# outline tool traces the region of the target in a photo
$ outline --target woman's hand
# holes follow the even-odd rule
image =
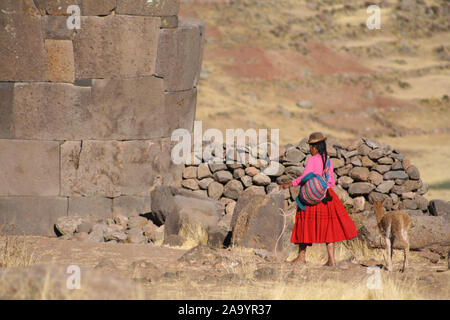
[[[291,186],[291,182],[285,182],[287,183],[283,183],[280,187],[282,189],[286,189],[290,187]]]

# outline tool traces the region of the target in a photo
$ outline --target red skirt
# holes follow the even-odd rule
[[[319,203],[313,206],[306,206],[306,210],[297,209],[296,217],[291,239],[291,243],[319,243],[334,242],[351,239],[357,236],[357,230],[353,222],[339,198],[333,189],[329,188],[329,193],[332,198],[327,204]]]

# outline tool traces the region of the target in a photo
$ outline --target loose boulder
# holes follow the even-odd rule
[[[204,197],[186,189],[168,186],[159,186],[152,192],[152,199],[158,195],[164,195],[166,202],[164,205],[157,203],[155,208],[161,217],[164,217],[164,242],[171,236],[175,235],[181,237],[183,241],[192,240],[198,244],[207,245],[208,239],[214,235],[215,238],[214,243],[218,243],[217,237],[218,233],[218,224],[224,213],[225,205],[218,201]],[[153,206],[154,202],[152,200],[152,213],[154,209]]]
[[[273,252],[283,229],[283,217],[280,210],[284,208],[284,195],[281,193],[272,193],[268,195],[256,195],[250,194],[242,195],[237,201],[232,220],[232,232],[231,245],[240,246],[266,250]]]

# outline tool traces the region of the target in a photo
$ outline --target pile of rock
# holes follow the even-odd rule
[[[427,191],[427,186],[421,181],[419,171],[407,158],[391,147],[366,138],[359,138],[345,147],[333,139],[327,139],[327,151],[333,163],[336,185],[334,190],[352,213],[362,212],[371,209],[374,199],[383,199],[386,210],[397,209],[403,209],[414,215],[428,214],[428,200],[423,196]],[[239,155],[242,163],[207,163],[214,159],[214,155],[199,164],[188,165],[184,168],[182,186],[195,192],[223,202],[226,206],[226,212],[232,212],[236,202],[239,196],[247,193],[264,195],[279,190],[279,185],[296,178],[302,174],[307,160],[310,156],[309,147],[304,138],[297,146],[290,144],[280,148],[279,157],[268,156],[264,159],[257,159],[257,148],[245,147],[233,149],[234,153]],[[299,187],[282,190],[285,197],[285,207],[293,202],[299,191]],[[263,169],[274,161],[278,162],[279,169],[276,173],[265,174]],[[254,164],[250,159],[252,155],[257,160]],[[227,146],[223,146],[226,155]]]
[[[115,214],[113,218],[97,219],[92,216],[70,216],[58,218],[56,222],[55,227],[62,239],[71,239],[80,241],[93,242],[128,243],[141,244],[148,243],[161,244],[164,238],[164,225],[158,227],[151,220],[144,216],[139,215],[127,216],[120,214]]]

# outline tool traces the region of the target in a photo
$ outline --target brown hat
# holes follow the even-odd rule
[[[323,141],[327,139],[321,132],[314,132],[309,136],[309,140],[307,142],[308,144],[312,144]]]

